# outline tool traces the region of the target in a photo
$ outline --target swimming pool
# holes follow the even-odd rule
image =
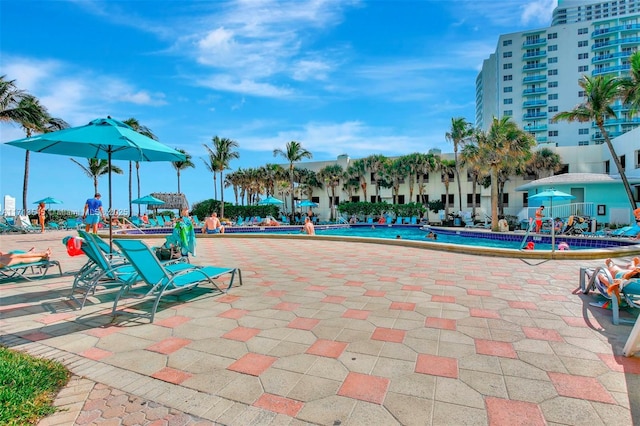
[[[414,225],[383,225],[358,224],[354,225],[316,225],[316,233],[319,237],[339,239],[343,237],[353,238],[362,241],[380,242],[382,240],[396,240],[392,244],[414,245],[427,246],[431,248],[477,254],[484,250],[505,252],[491,255],[509,255],[514,256],[539,257],[542,253],[551,253],[551,237],[547,235],[529,235],[525,243],[530,241],[535,244],[535,250],[520,250],[524,233],[501,233],[469,228],[421,227]],[[579,236],[557,236],[555,243],[565,242],[570,246],[570,251],[560,252],[556,250],[556,254],[574,257],[581,252],[586,254],[588,249],[606,250],[605,257],[623,256],[622,252],[634,254],[640,251],[640,246],[627,239],[602,238]],[[261,235],[278,238],[297,237],[307,237],[300,233],[301,226],[285,226],[271,227],[248,226],[244,227],[227,227],[225,236],[244,237]],[[171,229],[145,229],[145,234],[161,236],[170,233]],[[438,235],[437,242],[425,237],[430,229]],[[142,234],[134,230],[129,230],[126,234]],[[219,235],[206,235],[206,237],[219,237]],[[589,258],[597,255],[593,252]]]

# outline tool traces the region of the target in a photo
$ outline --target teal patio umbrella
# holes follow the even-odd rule
[[[276,198],[272,196],[269,196],[264,199],[258,202],[258,205],[278,205],[283,204],[283,201]]]
[[[33,204],[38,204],[43,203],[47,204],[47,209],[49,209],[49,205],[52,204],[63,204],[63,202],[59,200],[52,197],[47,197],[40,200],[34,202]]]
[[[528,197],[528,200],[538,200],[542,201],[547,200],[550,202],[550,207],[549,211],[553,219],[553,200],[567,200],[576,198],[573,195],[560,191],[551,188],[541,192]],[[556,251],[555,250],[555,227],[552,223],[551,230],[551,238],[552,252]]]
[[[158,206],[165,204],[165,201],[162,200],[152,196],[153,195],[147,195],[146,196],[130,201],[134,204],[137,204],[146,205],[148,210],[149,206],[152,206],[154,209]]]
[[[109,184],[108,201],[109,224],[111,222],[112,206],[111,160],[139,161],[164,161],[168,162],[185,161],[185,155],[161,143],[139,133],[123,122],[108,117],[96,119],[85,125],[38,135],[9,142],[6,144],[34,152],[88,158],[107,159],[109,169],[108,180]],[[109,244],[112,245],[112,230],[109,226]]]
[[[315,208],[313,207],[318,207],[318,204],[312,201],[308,200],[303,200],[305,201],[301,201],[298,205],[300,207],[310,207]]]

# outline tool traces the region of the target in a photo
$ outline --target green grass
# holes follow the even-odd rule
[[[62,364],[52,361],[37,358],[0,346],[0,425],[34,425],[42,418],[56,411],[52,404],[55,397],[59,390],[68,382],[70,374]]]

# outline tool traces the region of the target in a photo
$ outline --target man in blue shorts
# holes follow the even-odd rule
[[[92,227],[92,233],[97,234],[98,230],[98,224],[104,216],[100,194],[96,193],[93,198],[87,200],[84,208],[83,219],[86,224],[86,232],[89,232]]]

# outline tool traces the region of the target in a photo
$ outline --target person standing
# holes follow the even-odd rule
[[[544,216],[544,209],[545,209],[544,205],[542,205],[536,210],[535,215],[536,233],[540,233],[542,226],[542,220]]]
[[[45,227],[46,209],[45,204],[44,202],[40,202],[37,209],[38,220],[41,228],[41,232],[45,233]]]
[[[95,235],[98,231],[98,224],[104,216],[100,193],[96,193],[93,198],[88,199],[85,204],[84,209],[83,216],[83,220],[86,224],[86,232],[90,232],[90,228]]]

